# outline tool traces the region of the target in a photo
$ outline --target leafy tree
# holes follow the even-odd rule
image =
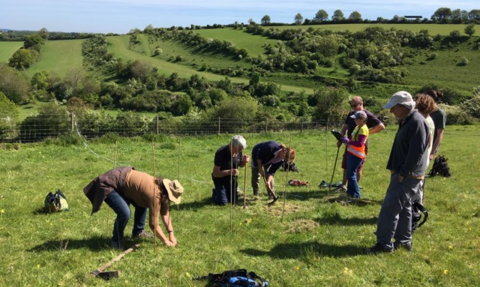
[[[475,24],[470,24],[466,26],[464,31],[466,35],[467,34],[470,38],[475,32],[475,28],[474,30]]]
[[[264,25],[266,25],[270,24],[271,20],[271,19],[269,15],[265,15],[261,20],[261,24]]]
[[[236,97],[234,98],[226,99],[216,106],[210,111],[210,119],[216,119],[220,118],[235,123],[233,126],[222,127],[222,129],[229,131],[234,131],[238,128],[240,128],[248,126],[257,113],[258,109],[258,104],[256,100],[250,97]]]
[[[438,8],[431,17],[432,20],[440,22],[445,22],[449,19],[451,18],[452,12],[450,8],[444,7],[440,7],[442,8]]]
[[[469,12],[468,13],[468,19],[471,20],[480,20],[480,9],[474,9]]]
[[[344,104],[348,99],[349,96],[348,91],[342,88],[338,88],[328,87],[327,89],[321,90],[316,91],[314,95],[317,99],[317,105],[313,117],[316,120],[327,120],[331,122],[341,122],[344,118],[347,112],[344,108]]]
[[[15,52],[9,60],[9,65],[17,69],[27,69],[37,61],[39,54],[36,50],[20,48],[20,49]]]
[[[303,22],[303,16],[299,13],[298,13],[295,15],[294,22],[296,25],[301,25]]]
[[[45,28],[41,28],[39,32],[38,33],[44,40],[48,40],[49,36],[49,33],[47,29]]]
[[[172,103],[171,107],[171,111],[173,115],[179,116],[187,114],[189,110],[193,105],[193,103],[191,99],[188,95],[184,94],[183,95],[179,95],[176,100]]]
[[[340,22],[344,20],[345,20],[344,13],[340,10],[335,10],[333,15],[332,16],[332,21],[335,22]]]
[[[320,23],[328,20],[328,14],[325,10],[321,9],[316,13],[314,19],[312,20],[316,23]]]
[[[453,10],[451,15],[451,19],[453,23],[462,23],[466,21],[467,21],[468,17],[468,13],[466,10],[456,9],[454,10]]]
[[[29,98],[29,92],[30,86],[27,78],[18,71],[12,68],[5,64],[0,63],[0,92],[3,92],[7,98],[16,104],[23,104],[28,102]]]
[[[357,11],[353,11],[348,18],[351,22],[360,22],[362,21],[362,17],[360,13]]]
[[[41,45],[43,45],[45,41],[44,38],[42,38],[40,34],[32,34],[34,35],[26,36],[24,42],[24,47],[27,49],[34,49],[38,51],[42,50],[41,49]]]
[[[449,33],[451,34],[449,34],[452,39],[453,40],[455,41],[461,38],[461,34],[458,30],[454,30]]]

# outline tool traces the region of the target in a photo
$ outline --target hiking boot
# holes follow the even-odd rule
[[[153,238],[153,234],[150,233],[144,230],[142,230],[142,231],[132,236],[133,239],[141,239],[143,240]]]
[[[393,245],[394,245],[394,250],[398,250],[402,248],[406,250],[407,251],[412,251],[413,247],[412,248],[412,243],[410,242],[403,243],[395,241]]]
[[[394,249],[393,248],[389,248],[385,247],[378,243],[374,246],[366,249],[365,252],[370,255],[375,255],[378,253],[393,253],[394,251]]]
[[[124,250],[124,247],[123,242],[119,241],[113,241],[112,239],[111,246],[113,249]]]

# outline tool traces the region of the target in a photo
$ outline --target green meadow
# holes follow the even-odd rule
[[[55,73],[62,77],[70,72],[74,70],[83,70],[83,59],[81,49],[81,47],[83,40],[60,40],[56,41],[46,41],[45,45],[42,46],[41,57],[40,61],[27,70],[27,75],[32,76],[36,73],[44,70]]]
[[[415,32],[419,32],[422,30],[428,30],[431,35],[437,35],[448,36],[452,31],[457,30],[463,35],[465,36],[464,30],[467,24],[420,24],[422,23],[409,24],[369,23],[360,23],[358,24],[338,24],[316,25],[287,26],[272,26],[272,28],[285,29],[297,28],[302,29],[309,29],[309,28],[326,30],[337,31],[343,31],[347,30],[354,33],[365,30],[366,28],[373,27],[380,27],[387,30],[393,28],[397,30],[410,30]],[[480,35],[480,31],[476,28],[475,36]]]
[[[3,62],[8,63],[10,58],[15,52],[17,50],[21,47],[23,46],[23,42],[1,42],[0,40],[0,62]]]
[[[318,186],[321,180],[337,182],[341,180],[340,158],[334,172],[337,147],[333,137],[328,130],[258,134],[246,134],[248,155],[256,143],[267,140],[276,140],[296,148],[298,173],[279,171],[275,175],[276,191],[282,198],[274,205],[268,208],[265,190],[261,190],[261,198],[254,201],[250,184],[250,169],[240,171],[239,182],[240,203],[235,206],[216,206],[211,202],[213,157],[219,147],[228,143],[232,135],[184,137],[162,136],[152,141],[139,138],[110,140],[106,138],[88,141],[49,140],[36,144],[0,144],[0,171],[3,176],[0,187],[0,244],[3,248],[0,264],[0,286],[210,286],[204,281],[195,281],[191,278],[243,267],[265,278],[274,286],[479,286],[480,244],[480,183],[476,167],[479,160],[478,146],[480,131],[479,126],[447,126],[440,153],[448,158],[452,174],[451,178],[435,177],[426,179],[425,204],[429,213],[428,221],[413,234],[413,251],[399,250],[392,254],[366,255],[363,249],[374,245],[376,222],[389,180],[389,174],[385,167],[397,126],[389,126],[383,132],[371,136],[369,153],[361,183],[362,200],[351,204],[338,201],[340,195]],[[106,270],[119,270],[119,277],[108,282],[92,277],[91,272],[117,256],[120,252],[109,248],[115,214],[105,204],[96,215],[91,216],[91,205],[81,189],[95,177],[115,166],[133,166],[142,171],[180,181],[185,189],[181,205],[171,207],[172,222],[179,243],[176,248],[163,247],[159,240],[140,241],[140,248],[124,257]],[[46,215],[42,210],[45,195],[60,188],[68,198],[70,211]],[[286,185],[289,179],[308,181],[308,186],[293,187]],[[132,221],[126,228],[127,246],[139,243],[129,238]]]

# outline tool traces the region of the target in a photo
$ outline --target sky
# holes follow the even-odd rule
[[[219,24],[247,23],[251,19],[259,24],[264,15],[270,16],[271,22],[293,23],[296,14],[300,13],[304,19],[313,19],[317,11],[324,9],[331,18],[335,10],[340,9],[347,18],[353,11],[357,11],[361,14],[363,19],[375,20],[379,17],[390,19],[395,16],[418,15],[429,19],[438,8],[444,7],[469,11],[480,8],[480,1],[460,0],[452,1],[408,0],[395,1],[385,0],[345,0],[331,1],[309,0],[305,1],[261,0],[114,0],[0,0],[0,29],[25,30],[32,30],[37,31],[44,28],[52,32],[68,32],[111,33],[125,34],[136,28],[142,30],[150,24],[155,28],[177,26],[188,27],[192,24],[201,26]]]

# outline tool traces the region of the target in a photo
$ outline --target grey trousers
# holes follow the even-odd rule
[[[389,186],[383,203],[380,212],[376,230],[377,242],[378,243],[387,248],[393,248],[392,239],[403,244],[411,242],[412,236],[412,199],[419,191],[421,184],[421,180],[407,177],[400,183],[398,179],[398,174],[396,173],[391,176]]]
[[[253,191],[253,195],[256,196],[260,195],[259,194],[259,186],[261,178],[261,176],[259,172],[259,168],[257,167],[252,167],[251,183]],[[274,178],[272,178],[272,191],[275,192],[274,187]],[[265,182],[261,183],[264,184],[264,183]],[[267,192],[268,194],[268,191]]]

